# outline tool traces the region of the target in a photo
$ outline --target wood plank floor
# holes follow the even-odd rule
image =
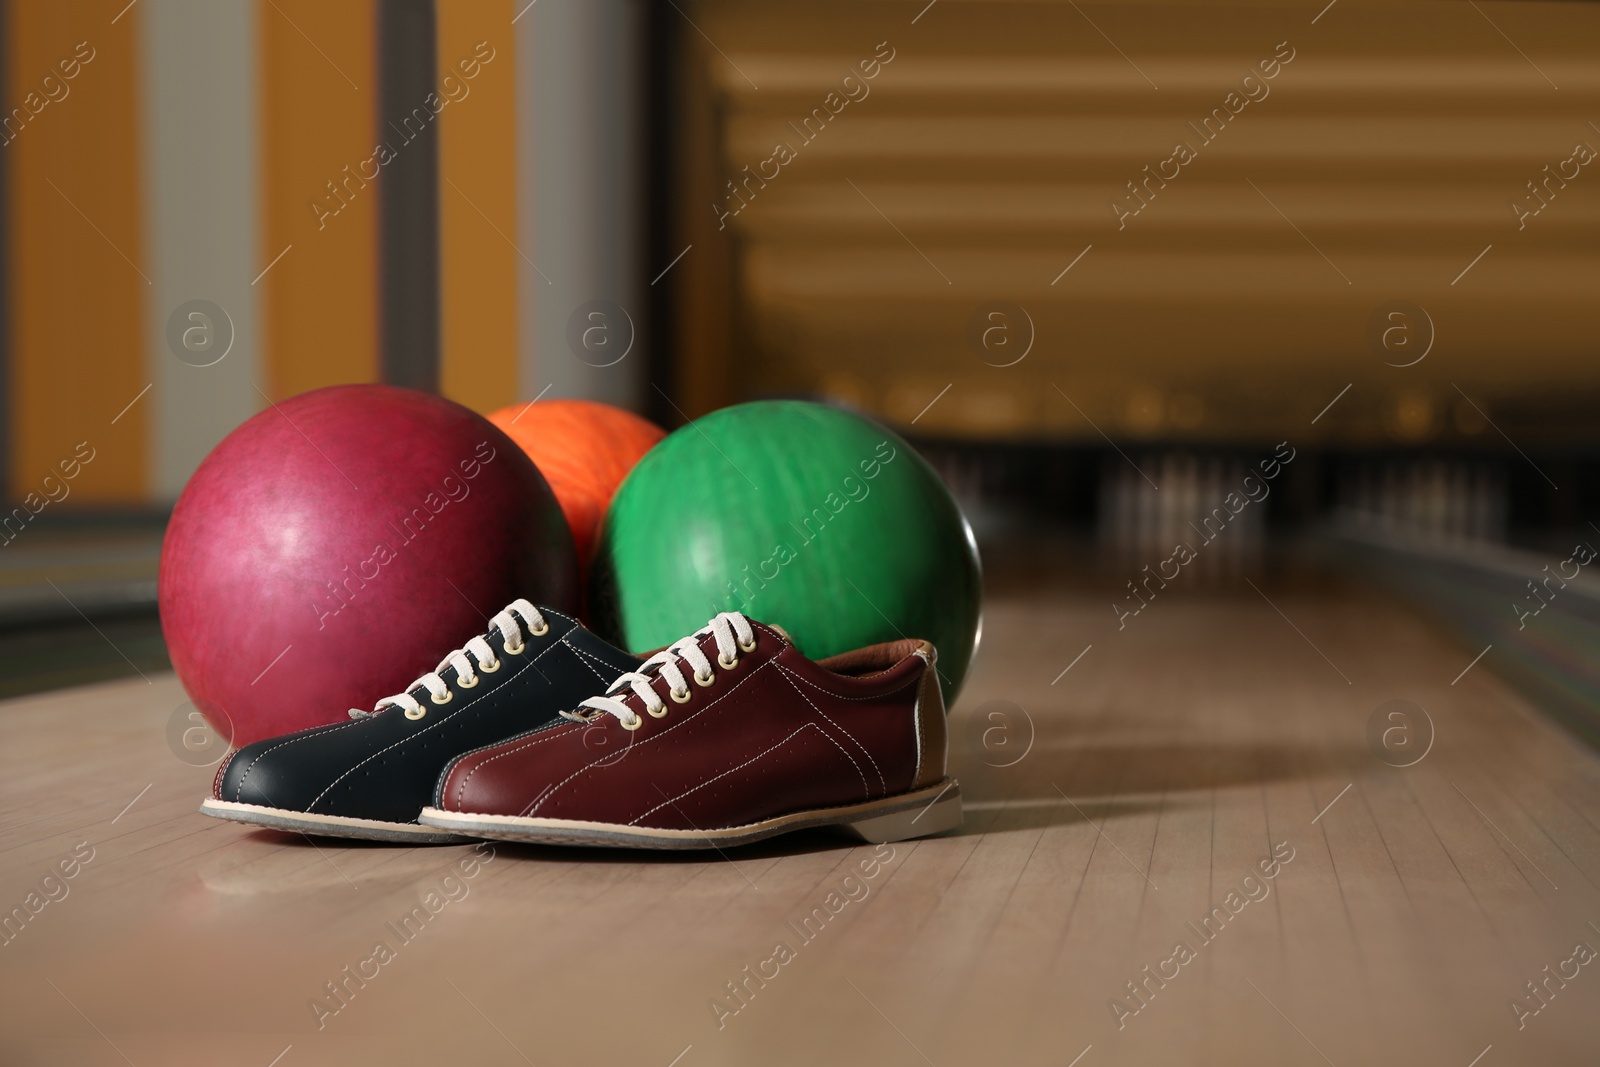
[[[351,846],[237,828],[195,814],[213,769],[188,765],[171,752],[166,727],[185,697],[171,675],[84,687],[0,704],[0,910],[54,895],[0,950],[0,1060],[7,1064],[632,1064],[1137,1065],[1589,1064],[1600,1060],[1600,966],[1582,964],[1600,940],[1600,761],[1532,709],[1473,657],[1385,596],[1320,582],[1229,583],[1227,594],[1162,597],[1119,632],[1103,594],[1061,577],[1061,568],[998,584],[988,603],[983,651],[952,718],[952,760],[970,805],[960,834],[874,849],[815,834],[707,856],[649,856],[521,848]],[[1368,717],[1393,698],[1426,708],[1435,736],[1422,761],[1401,770],[1381,763],[1368,743]],[[41,882],[75,847],[80,861],[71,880]]]

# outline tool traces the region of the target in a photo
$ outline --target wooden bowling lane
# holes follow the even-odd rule
[[[1049,555],[995,571],[981,654],[951,721],[952,759],[970,806],[960,834],[876,849],[812,835],[704,857],[514,848],[354,846],[246,830],[195,814],[213,771],[174,756],[166,730],[184,695],[169,674],[13,700],[0,706],[0,908],[49,899],[0,949],[0,1057],[8,1064],[659,1064],[1154,1064],[1582,1064],[1600,1047],[1600,970],[1581,961],[1600,935],[1600,762],[1478,663],[1392,599],[1322,580],[1225,583],[1200,595],[1164,594],[1119,632],[1106,592]],[[1402,769],[1380,763],[1366,737],[1369,716],[1395,698],[1425,708],[1435,734],[1421,761]],[[93,854],[69,880],[40,882],[79,843]]]

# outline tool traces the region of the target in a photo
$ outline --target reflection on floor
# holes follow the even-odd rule
[[[194,814],[214,770],[176,757],[166,730],[184,698],[169,674],[14,700],[0,709],[0,906],[22,905],[79,842],[93,851],[0,949],[0,1041],[11,1063],[271,1063],[350,1063],[939,1064],[1442,1064],[1591,1064],[1600,1041],[1600,978],[1588,964],[1600,934],[1600,761],[1496,678],[1491,655],[1479,663],[1395,599],[1274,568],[1204,593],[1168,588],[1120,628],[1110,604],[1124,575],[1091,571],[1069,551],[1039,546],[993,559],[983,649],[951,720],[952,761],[971,806],[960,834],[873,850],[815,833],[723,854],[643,856],[512,847],[392,849],[245,831]]]

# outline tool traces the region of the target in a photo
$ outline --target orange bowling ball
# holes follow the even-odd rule
[[[641,417],[613,406],[589,401],[560,399],[510,405],[489,415],[489,420],[515,441],[538,468],[550,486],[570,526],[581,566],[587,567],[607,509],[616,490],[635,464],[665,435],[665,431]]]

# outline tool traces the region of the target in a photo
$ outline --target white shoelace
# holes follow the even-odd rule
[[[709,633],[716,639],[719,664],[729,670],[735,665],[740,651],[749,652],[756,647],[756,635],[748,620],[738,612],[722,612],[704,627],[646,660],[637,671],[624,673],[609,687],[605,695],[588,698],[580,703],[578,710],[560,712],[563,717],[577,721],[586,721],[595,716],[582,714],[582,709],[591,709],[594,714],[608,713],[619,719],[626,728],[635,729],[643,721],[616,695],[629,688],[643,703],[650,714],[658,718],[666,713],[666,707],[652,686],[652,670],[669,681],[671,698],[680,703],[689,699],[689,682],[678,663],[680,659],[693,667],[693,678],[698,685],[707,686],[714,680],[712,665],[699,646],[699,639]]]
[[[391,707],[401,707],[410,718],[419,718],[426,712],[421,704],[409,691],[423,685],[428,691],[434,704],[445,704],[454,696],[441,674],[447,667],[455,667],[457,686],[468,690],[479,683],[479,672],[486,674],[497,672],[502,665],[483,635],[472,638],[463,648],[450,652],[431,673],[426,674],[407,687],[407,691],[379,700],[371,713],[353,708],[348,711],[351,719],[367,717]],[[530,634],[538,636],[549,631],[548,624],[538,609],[525,599],[517,599],[490,620],[490,627],[499,631],[506,653],[519,655],[525,647],[522,631],[513,613],[526,623]]]

